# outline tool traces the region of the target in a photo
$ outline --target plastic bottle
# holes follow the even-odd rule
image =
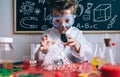
[[[0,76],[3,77],[9,77],[10,74],[11,76],[13,69],[12,71],[13,67],[13,49],[12,45],[13,41],[13,38],[7,37],[0,37]]]

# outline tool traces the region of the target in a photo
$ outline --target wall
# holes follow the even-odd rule
[[[30,53],[30,44],[33,43],[37,43],[39,40],[40,35],[36,34],[14,34],[13,31],[13,0],[0,0],[0,28],[1,26],[0,31],[0,37],[13,37],[14,41],[13,45],[14,47],[14,49],[15,53],[14,51],[15,56],[14,54],[15,60],[21,60],[24,55],[29,55]]]
[[[0,28],[1,26],[0,31],[0,37],[13,37],[14,41],[13,45],[14,47],[15,53],[14,51],[15,56],[14,56],[16,61],[18,60],[22,60],[22,57],[25,55],[29,55],[30,53],[30,44],[33,43],[38,43],[40,36],[40,34],[14,34],[13,31],[13,0],[0,0]],[[99,42],[103,42],[104,34],[85,34],[85,36],[87,39],[89,41],[93,43],[94,46],[95,44],[95,43]],[[118,44],[116,45],[118,45],[116,50],[117,50],[117,56],[119,60],[120,58],[118,54],[120,54],[120,52],[118,52],[120,50],[119,46],[120,46],[119,42],[120,44],[120,33],[115,33],[117,34],[110,34],[111,37],[113,41],[117,42]]]

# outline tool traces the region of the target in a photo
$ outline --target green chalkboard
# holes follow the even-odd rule
[[[115,33],[115,32],[119,33],[120,31],[120,0],[78,0],[78,7],[76,15],[75,22],[73,26],[74,26],[82,30],[86,33]],[[46,0],[14,0],[14,33],[42,33],[47,29],[52,27],[51,21],[50,17],[49,8],[46,3]]]

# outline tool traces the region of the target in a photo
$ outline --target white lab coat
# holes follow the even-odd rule
[[[92,57],[93,53],[92,47],[91,43],[86,40],[82,32],[82,30],[81,32],[78,28],[74,27],[72,27],[65,33],[67,34],[72,37],[72,38],[76,40],[80,43],[81,47],[80,48],[80,52],[78,53],[72,48],[68,46],[65,47],[65,52],[64,50],[65,53],[72,62],[84,61],[82,60],[86,61],[86,60],[90,62],[91,62]],[[50,40],[53,40],[60,39],[60,33],[59,33],[53,28],[49,28],[51,29],[46,30],[42,36],[41,37],[41,38],[45,36],[47,33],[48,35]],[[41,60],[45,58],[43,57],[47,54],[43,54],[41,51],[38,55],[37,53],[38,59],[36,60]],[[36,50],[39,49],[40,45],[37,45],[36,48]]]

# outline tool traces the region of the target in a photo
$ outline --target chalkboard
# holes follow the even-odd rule
[[[78,28],[84,32],[87,33],[102,33],[106,32],[107,33],[112,32],[112,33],[116,32],[119,33],[120,31],[120,0],[78,0],[78,8],[76,14],[75,22],[73,26],[77,27]],[[51,21],[50,17],[49,8],[46,3],[46,0],[14,0],[14,33],[42,33],[47,29],[52,27]]]

